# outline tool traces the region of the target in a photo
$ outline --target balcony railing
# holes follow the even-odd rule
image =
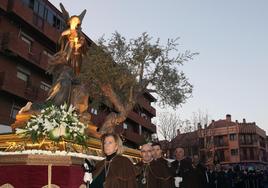
[[[150,101],[149,103],[143,96],[139,98],[138,101],[139,105],[141,106],[151,114],[154,116],[156,116],[156,112],[155,108],[154,108],[150,105]]]
[[[26,99],[32,101],[44,101],[47,96],[47,92],[42,90],[38,85],[34,85],[29,82],[28,83],[19,79],[15,76],[6,72],[0,72],[0,90],[3,90]]]
[[[241,155],[240,158],[241,161],[254,161],[252,160],[257,161],[259,160],[259,157],[255,155],[256,156],[249,156]]]
[[[156,131],[156,126],[153,124],[152,124],[150,120],[147,120],[140,116],[140,115],[133,111],[131,111],[128,116],[128,118],[129,118],[136,122],[144,127],[148,129],[152,132],[155,133]]]
[[[46,69],[47,67],[47,60],[48,60],[47,56],[43,55],[42,51],[44,50],[40,49],[35,49],[29,50],[30,47],[31,49],[34,45],[31,47],[25,42],[21,39],[19,38],[18,34],[14,33],[0,33],[0,50],[10,54],[16,56],[16,55],[25,60],[30,62],[43,69]]]
[[[242,141],[240,140],[239,144],[242,146],[255,146],[259,144],[255,141]]]
[[[224,142],[226,141],[222,142],[214,142],[214,146],[217,147],[228,147],[228,142]]]
[[[140,144],[144,143],[145,139],[143,136],[136,133],[132,131],[126,130],[125,130],[123,134],[127,139],[139,145],[142,145]]]

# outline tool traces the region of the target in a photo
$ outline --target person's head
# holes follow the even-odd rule
[[[153,158],[156,159],[163,157],[162,156],[162,151],[160,143],[156,142],[152,144],[153,152]]]
[[[177,149],[176,147],[175,154],[177,160],[182,160],[184,157],[184,149],[180,147],[178,147]]]
[[[221,165],[220,164],[216,164],[215,169],[217,172],[221,171]]]
[[[213,171],[214,171],[215,167],[214,168],[214,164],[208,164],[207,166],[208,170]]]
[[[123,150],[123,146],[122,141],[118,134],[112,133],[105,133],[107,134],[103,134],[101,138],[102,148],[102,153],[107,156],[112,154],[116,152],[118,154],[122,154]]]
[[[151,144],[145,144],[141,146],[141,154],[142,160],[144,163],[148,163],[152,161],[153,158],[152,153],[153,148],[152,148]]]
[[[195,165],[197,165],[199,162],[199,156],[198,155],[194,155],[192,159],[192,163]]]

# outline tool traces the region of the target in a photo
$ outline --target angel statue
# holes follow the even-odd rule
[[[69,105],[72,104],[76,108],[78,112],[82,113],[86,111],[88,107],[88,96],[85,89],[78,79],[77,76],[79,75],[83,58],[86,54],[87,46],[86,40],[81,28],[82,21],[86,13],[85,9],[79,16],[75,15],[70,17],[69,14],[60,2],[60,6],[67,28],[61,34],[59,41],[59,51],[55,54],[51,58],[48,63],[48,68],[47,72],[53,75],[52,86],[48,94],[46,101],[46,103],[51,103],[55,105],[59,106],[65,103]],[[19,112],[21,113],[28,110],[37,110],[41,108],[39,104],[31,104],[30,102]]]
[[[60,7],[62,11],[64,19],[68,28],[61,33],[61,36],[59,41],[60,49],[50,60],[49,65],[48,72],[53,75],[53,84],[48,96],[47,101],[52,101],[56,105],[60,105],[64,103],[71,104],[71,101],[74,87],[80,85],[79,81],[77,77],[80,71],[83,57],[86,52],[86,47],[85,38],[81,30],[81,24],[85,14],[87,10],[85,10],[78,16],[75,15],[70,17],[69,14],[60,2]]]

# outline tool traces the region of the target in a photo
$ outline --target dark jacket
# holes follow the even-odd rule
[[[136,175],[134,166],[131,161],[127,158],[123,156],[119,155],[115,155],[110,161],[103,160],[96,164],[96,169],[93,173],[93,181],[89,188],[137,188]],[[106,167],[105,169],[105,165],[106,163]]]
[[[153,162],[147,163],[140,162],[136,165],[137,173],[137,177],[138,187],[141,188],[172,188],[174,183],[174,180],[171,171],[163,160],[154,160]]]
[[[182,177],[182,182],[180,184],[180,188],[191,188],[191,174],[193,171],[192,163],[190,159],[186,158],[185,158],[180,161],[176,160],[171,163],[171,167],[173,174],[174,177]]]
[[[196,166],[193,165],[192,181],[191,186],[193,188],[204,188],[206,187],[208,182],[207,183],[206,169],[202,164],[198,163]]]

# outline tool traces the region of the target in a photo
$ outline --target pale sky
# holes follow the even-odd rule
[[[155,38],[160,38],[163,44],[170,38],[180,37],[179,41],[181,45],[180,49],[201,53],[194,60],[185,64],[182,69],[188,76],[190,83],[194,84],[193,97],[186,102],[182,107],[177,109],[177,113],[183,118],[190,118],[193,112],[200,110],[208,113],[211,119],[224,119],[226,114],[231,114],[234,121],[237,119],[240,123],[244,117],[249,122],[256,122],[258,126],[268,131],[268,89],[266,84],[268,80],[268,10],[268,1],[266,0],[193,0],[105,0],[49,0],[57,7],[59,7],[59,1],[63,3],[70,14],[80,14],[84,9],[88,9],[82,25],[83,30],[94,42],[103,35],[110,37],[113,32],[117,31],[127,38],[134,38],[138,36],[143,32],[147,32]]]

